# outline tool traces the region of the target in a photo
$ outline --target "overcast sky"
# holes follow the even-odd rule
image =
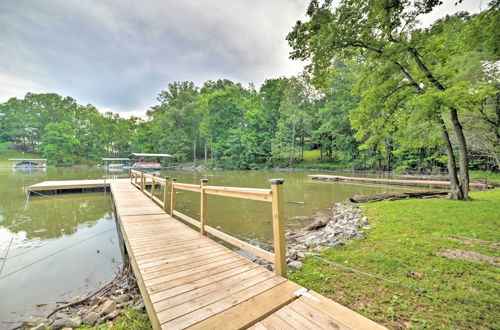
[[[189,80],[200,86],[204,81],[225,78],[247,84],[251,81],[258,86],[267,78],[295,75],[302,70],[302,63],[288,59],[289,48],[284,38],[297,20],[303,17],[310,0],[216,0],[208,1],[186,0],[181,1],[153,0],[83,0],[79,1],[57,0],[0,0],[0,103],[12,97],[22,97],[28,92],[54,92],[64,96],[72,96],[81,104],[91,103],[103,111],[107,110],[119,112],[125,116],[142,114],[155,102],[155,97],[169,82]],[[445,4],[425,19],[427,23],[445,15],[460,10],[475,12],[486,8],[487,0],[465,0],[458,7],[453,4],[458,0],[444,0]]]

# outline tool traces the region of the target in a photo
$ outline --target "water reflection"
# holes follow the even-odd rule
[[[89,179],[102,177],[102,172],[94,169],[80,171],[73,169],[47,169],[47,171],[16,172],[11,169],[0,169],[0,264],[3,268],[0,274],[0,329],[13,328],[16,324],[3,322],[16,322],[32,314],[43,314],[58,301],[67,301],[75,296],[85,294],[111,278],[122,261],[110,195],[102,193],[45,196],[32,196],[28,203],[25,188],[29,185],[46,180],[72,179],[76,177]]]

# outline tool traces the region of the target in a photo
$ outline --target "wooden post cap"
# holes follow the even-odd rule
[[[174,181],[178,180],[175,178],[170,179],[173,181]]]
[[[167,179],[171,179],[167,176],[165,176],[164,179],[169,180]]]
[[[283,178],[278,178],[274,179],[270,179],[269,182],[271,184],[281,185],[282,184],[285,182]]]
[[[209,182],[208,181],[208,179],[201,179],[200,182],[205,183]]]

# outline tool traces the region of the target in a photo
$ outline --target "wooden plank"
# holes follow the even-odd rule
[[[240,240],[222,232],[210,226],[205,226],[205,231],[233,245],[242,249],[250,252],[268,261],[273,263],[275,262],[275,258],[274,254],[262,249]]]
[[[157,260],[145,263],[139,265],[141,269],[145,269],[161,265],[169,264],[175,262],[186,260],[191,260],[192,256],[187,255],[183,255],[181,256],[160,258]],[[224,249],[218,249],[215,247],[208,249],[204,250],[197,253],[197,256],[206,256],[216,252],[224,251]]]
[[[201,191],[201,189],[200,185],[191,184],[181,183],[176,183],[178,182],[174,183],[175,189],[190,191],[199,192]]]
[[[325,314],[337,320],[342,320],[342,322],[347,327],[353,329],[360,329],[375,330],[386,329],[386,328],[353,311],[311,290],[307,292],[320,300],[319,302],[303,296],[299,298],[299,300],[321,311]]]
[[[281,330],[296,329],[278,316],[274,314],[273,314],[268,317],[260,322],[266,329],[273,330]]]
[[[190,311],[186,305],[188,305],[190,309],[194,302],[197,302],[202,300],[206,302],[213,298],[218,300],[222,297],[223,299],[224,289],[233,288],[240,286],[247,281],[251,283],[269,278],[276,275],[271,273],[267,270],[261,267],[257,267],[235,275],[219,280],[198,288],[170,298],[168,299],[162,300],[154,304],[155,310],[159,313],[170,308],[170,315],[174,314],[173,309],[181,310],[182,313]]]
[[[272,194],[270,189],[241,188],[233,187],[208,186],[205,186],[204,189],[207,194],[239,198],[254,200],[265,201],[270,202],[272,198],[271,195]]]
[[[137,261],[139,265],[146,264],[158,260],[162,260],[166,261],[170,259],[168,258],[173,258],[179,256],[192,256],[192,254],[188,251],[189,252],[178,251],[180,252],[173,253],[167,254],[169,255],[162,254],[155,256],[148,256],[147,258],[141,259],[141,258],[137,260]],[[204,249],[205,250],[210,250],[212,251],[221,249],[219,248],[221,247],[213,246],[209,246]]]
[[[178,217],[183,220],[199,228],[200,228],[200,222],[178,211],[173,210],[173,215]]]
[[[206,306],[204,302],[193,302],[189,309],[195,308],[201,305],[204,305],[202,308],[195,309],[191,312],[183,315],[172,320],[165,321],[163,313],[167,311],[158,314],[158,318],[160,321],[162,329],[177,328],[184,328],[195,324],[199,322],[234,306],[239,304],[244,301],[249,299],[282,283],[286,280],[279,276],[272,274],[273,277],[245,288],[239,291],[234,287],[224,290],[218,297],[226,297],[216,301]]]
[[[227,259],[231,255],[231,251],[219,251],[212,255],[197,259],[188,259],[188,262],[179,263],[172,265],[171,263],[153,267],[148,268],[148,272],[143,271],[143,279],[148,280],[157,277],[169,271],[179,271],[196,267],[207,263],[208,262],[215,262],[221,260]]]
[[[258,276],[250,277],[240,281],[236,284],[225,287],[223,286],[216,291],[211,291],[206,294],[201,296],[196,299],[184,302],[158,312],[158,318],[162,324],[179,318],[184,315],[194,316],[189,314],[197,310],[197,314],[201,314],[200,309],[211,304],[215,303],[228,297],[233,298],[235,294],[246,289],[251,288],[259,284],[278,277],[271,272],[267,272]],[[189,324],[184,324],[183,327]]]
[[[244,266],[249,264],[243,260],[239,260],[239,261],[221,266],[212,268],[207,270],[202,273],[193,273],[189,275],[162,283],[157,285],[148,287],[148,291],[152,294],[156,293],[175,287],[188,283],[220,273],[229,270]]]
[[[252,326],[247,328],[249,330],[267,330],[267,329],[263,324],[259,322],[260,323],[257,323]]]
[[[283,197],[282,186],[283,188],[282,180],[277,179],[275,180],[271,180],[272,194],[272,216],[273,230],[274,252],[274,261],[276,273],[286,278],[287,276],[286,249],[286,243],[284,231],[285,221],[284,214]]]
[[[192,326],[192,329],[210,329],[231,328],[236,329],[245,328],[266,317],[287,304],[296,299],[294,292],[300,289],[300,286],[290,281],[286,281],[278,285],[273,288],[251,298],[232,308],[226,310]]]
[[[233,256],[223,260],[199,266],[186,270],[178,272],[173,273],[169,273],[164,276],[157,277],[153,279],[146,281],[146,284],[153,286],[161,283],[170,281],[174,279],[180,278],[194,273],[200,273],[206,270],[232,263],[240,261],[241,257],[237,256]]]
[[[251,269],[259,268],[259,265],[255,264],[247,264],[237,267],[218,273],[181,285],[168,289],[162,291],[151,295],[151,300],[154,302],[160,301],[198,288],[216,281],[235,275],[239,274]]]
[[[319,326],[320,328],[327,329],[339,329],[343,330],[349,328],[337,320],[335,320],[331,317],[325,314],[320,310],[314,308],[298,299],[292,303],[287,306]]]
[[[283,319],[294,328],[307,330],[308,329],[312,330],[320,328],[319,326],[290,308],[291,307],[285,306],[274,313],[276,315]]]

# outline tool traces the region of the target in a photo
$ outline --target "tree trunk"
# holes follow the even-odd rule
[[[460,184],[464,199],[470,199],[468,195],[469,189],[469,173],[468,168],[469,158],[466,139],[463,130],[463,128],[459,120],[458,113],[457,109],[451,107],[450,111],[451,119],[457,139],[458,143],[459,161],[459,184]]]
[[[196,140],[194,140],[193,143],[193,161],[196,165]]]
[[[206,164],[207,162],[207,150],[208,152],[207,147],[207,143],[205,140],[204,149],[204,160]]]
[[[443,120],[439,118],[438,122],[441,127],[441,131],[442,137],[444,141],[448,160],[447,165],[448,170],[451,183],[450,189],[450,193],[449,198],[455,200],[463,200],[465,199],[463,194],[462,187],[460,186],[457,174],[455,161],[454,156],[453,148],[451,143],[447,129]]]
[[[296,126],[294,121],[292,128],[292,142],[291,146],[290,157],[289,166],[291,166],[293,162],[294,156],[295,138],[295,136]]]

